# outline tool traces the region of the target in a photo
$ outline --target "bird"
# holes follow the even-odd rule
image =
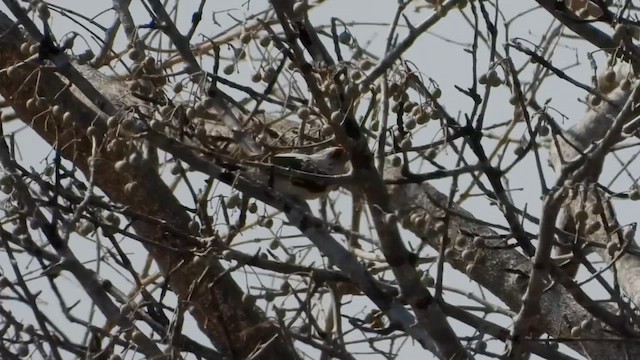
[[[260,168],[261,172],[266,175],[268,184],[275,190],[284,194],[306,200],[316,199],[338,188],[336,183],[332,181],[334,176],[345,175],[349,170],[349,156],[343,147],[330,147],[311,154],[296,153],[294,152],[277,154],[271,158],[271,166]]]

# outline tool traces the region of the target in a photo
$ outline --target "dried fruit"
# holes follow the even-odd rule
[[[343,44],[347,45],[351,43],[352,39],[351,35],[348,31],[344,30],[346,31],[341,32],[338,37],[338,41]]]

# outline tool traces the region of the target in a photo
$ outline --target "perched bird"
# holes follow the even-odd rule
[[[348,172],[349,156],[342,147],[330,147],[313,154],[291,153],[276,154],[271,160],[272,166],[261,169],[263,174],[268,176],[268,184],[277,191],[306,200],[315,199],[333,190],[337,189],[338,185],[331,181],[333,176],[342,175]]]

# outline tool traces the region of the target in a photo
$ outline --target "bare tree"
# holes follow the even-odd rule
[[[243,12],[228,11],[207,3],[141,1],[143,12],[133,13],[131,1],[119,0],[90,14],[40,1],[2,0],[9,13],[0,13],[0,88],[4,134],[0,147],[2,209],[0,276],[2,358],[202,358],[206,359],[391,358],[413,355],[449,359],[482,357],[568,359],[640,359],[640,273],[632,200],[640,199],[634,168],[638,142],[640,88],[636,73],[640,63],[638,9],[633,1],[577,0],[495,1],[473,0],[399,2],[377,51],[357,31],[367,25],[334,16],[325,24],[310,20],[318,10],[341,12],[339,2],[275,0],[237,4]],[[441,37],[464,58],[465,67],[426,68],[409,58],[422,39],[448,22],[460,32]],[[511,38],[513,29],[528,28],[532,17],[546,24],[524,37]],[[588,110],[582,117],[569,116],[557,97]],[[64,35],[51,25],[58,19],[71,19],[77,27]],[[466,84],[451,82],[453,72],[465,73]],[[350,161],[330,167],[339,154]],[[218,25],[205,30],[203,21]]]

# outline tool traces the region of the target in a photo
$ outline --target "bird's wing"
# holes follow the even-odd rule
[[[293,155],[279,155],[272,158],[272,164],[275,165],[286,168],[289,168],[300,171],[314,173],[319,172],[314,163],[306,159],[302,159]]]

